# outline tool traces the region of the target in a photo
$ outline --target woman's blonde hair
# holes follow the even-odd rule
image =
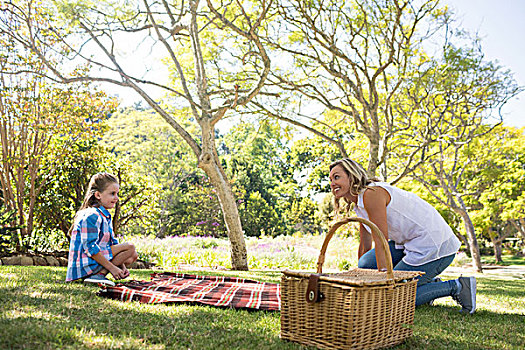
[[[365,169],[358,163],[348,158],[344,158],[336,161],[330,164],[329,168],[330,172],[336,166],[340,165],[348,176],[350,184],[350,194],[357,196],[363,191],[369,187],[368,185],[373,182],[380,181],[374,177],[370,177]],[[334,210],[337,216],[340,209],[339,199],[334,197]],[[346,211],[349,211],[353,206],[347,205]],[[349,204],[348,200],[345,198],[346,203]]]

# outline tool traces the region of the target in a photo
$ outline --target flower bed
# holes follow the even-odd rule
[[[205,237],[190,237],[174,236],[161,239],[149,237],[130,237],[125,240],[135,245],[140,259],[153,263],[160,268],[171,269],[189,265],[194,267],[211,268],[231,268],[231,258],[229,250],[229,241],[223,238]],[[315,269],[319,253],[324,237],[310,235],[298,236],[258,237],[246,237],[245,240],[248,254],[248,264],[250,269],[284,269],[311,270]],[[330,248],[330,252],[324,265],[327,269],[342,270],[357,265],[357,247],[358,243],[353,237],[336,236]]]

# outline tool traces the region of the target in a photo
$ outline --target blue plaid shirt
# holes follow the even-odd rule
[[[111,250],[111,246],[119,243],[114,236],[111,220],[111,215],[108,210],[103,207],[96,208],[92,207],[78,212],[71,235],[66,281],[70,281],[82,278],[91,274],[100,266],[91,256],[101,252],[107,260],[111,260],[113,257]]]

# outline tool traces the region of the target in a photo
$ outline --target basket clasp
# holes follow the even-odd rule
[[[319,290],[319,278],[321,274],[310,274],[309,279],[308,286],[306,292],[306,299],[307,303],[313,303],[322,301],[324,299],[324,295]]]

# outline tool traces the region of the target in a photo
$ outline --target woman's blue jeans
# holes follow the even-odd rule
[[[421,271],[426,273],[418,278],[416,297],[416,306],[426,304],[437,298],[455,295],[458,289],[456,281],[452,280],[441,282],[436,282],[432,280],[445,270],[453,261],[455,254],[449,255],[422,265],[416,266],[406,264],[402,259],[405,255],[402,249],[395,249],[395,241],[389,241],[389,244],[394,270],[407,271]],[[358,262],[358,268],[377,269],[375,253],[375,249],[372,249],[361,256]]]

